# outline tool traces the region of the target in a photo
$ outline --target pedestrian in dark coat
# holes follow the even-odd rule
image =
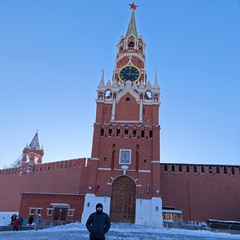
[[[99,202],[96,206],[96,212],[95,212],[91,214],[90,215],[86,223],[86,227],[90,233],[90,240],[105,240],[105,235],[109,230],[111,226],[110,219],[107,213],[103,212],[103,205],[100,203]]]
[[[16,218],[13,223],[13,231],[16,231],[14,230],[18,231],[18,226],[19,222],[18,224],[18,218]]]
[[[33,215],[31,215],[29,219],[28,224],[31,225],[33,223],[34,219],[33,220]]]
[[[13,223],[15,219],[14,220],[15,216],[14,213],[11,217],[11,225],[13,225]]]
[[[20,216],[18,221],[19,225],[19,230],[23,229],[22,228],[23,219],[22,216]]]

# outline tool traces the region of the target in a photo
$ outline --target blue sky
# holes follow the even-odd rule
[[[121,35],[126,33],[131,13],[128,4],[133,1],[119,0],[110,1],[48,0],[35,1],[29,0],[0,0],[0,113],[0,168],[11,165],[21,154],[24,147],[29,144],[38,128],[40,142],[45,152],[42,162],[50,162],[90,156],[96,108],[95,103],[97,86],[101,77],[101,69],[105,70],[105,81],[111,78],[117,50],[116,46]],[[146,59],[148,78],[153,84],[155,71],[157,71],[161,92],[160,122],[161,126],[161,162],[179,163],[240,165],[240,1],[234,0],[138,0],[134,3],[139,6],[135,13],[138,33],[142,35],[146,43]]]

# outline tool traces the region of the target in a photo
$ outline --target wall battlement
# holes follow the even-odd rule
[[[22,166],[14,168],[0,169],[0,176],[11,175],[23,175],[36,172],[42,172],[58,170],[69,168],[73,168],[84,167],[86,163],[87,159],[85,158],[78,158],[80,159],[61,160],[63,161],[52,162],[40,164],[32,164],[31,162],[23,163]]]
[[[216,165],[196,164],[187,164],[175,163],[171,164],[169,163],[161,163],[161,171],[162,173],[177,174],[200,175],[219,176],[225,176],[223,177],[230,176],[240,176],[240,166],[224,165]]]

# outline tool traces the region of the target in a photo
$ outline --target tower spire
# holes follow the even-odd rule
[[[158,80],[157,76],[157,72],[155,70],[155,78],[153,87],[155,88],[159,88]]]
[[[38,135],[38,131],[37,129],[36,133],[31,142],[29,145],[30,150],[31,148],[35,148],[37,150],[41,149],[40,148],[39,140]]]
[[[104,70],[102,70],[102,75],[99,85],[99,87],[103,87],[104,85]]]
[[[127,31],[126,36],[127,37],[131,35],[135,35],[133,36],[138,37],[137,29],[136,27],[135,14],[134,12],[138,6],[135,5],[134,2],[132,4],[128,4],[130,5],[130,9],[132,9],[131,19],[130,20]]]
[[[23,149],[23,152],[22,163],[26,163],[29,158],[29,162],[34,164],[36,163],[35,160],[37,161],[37,165],[38,164],[42,163],[42,158],[44,154],[44,152],[43,148],[40,148],[39,140],[38,135],[38,130],[37,130],[35,135],[32,140],[30,144]]]

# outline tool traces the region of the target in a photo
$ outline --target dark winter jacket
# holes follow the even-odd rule
[[[103,238],[104,240],[104,234],[106,234],[110,228],[111,224],[110,223],[110,219],[108,215],[102,211],[100,212],[97,211],[91,214],[90,215],[86,223],[86,226],[88,230],[90,233],[90,237],[97,238]]]
[[[19,221],[18,221],[20,226],[21,226],[23,222],[23,219],[20,215]]]
[[[29,219],[28,224],[32,224],[34,220],[32,214]]]

